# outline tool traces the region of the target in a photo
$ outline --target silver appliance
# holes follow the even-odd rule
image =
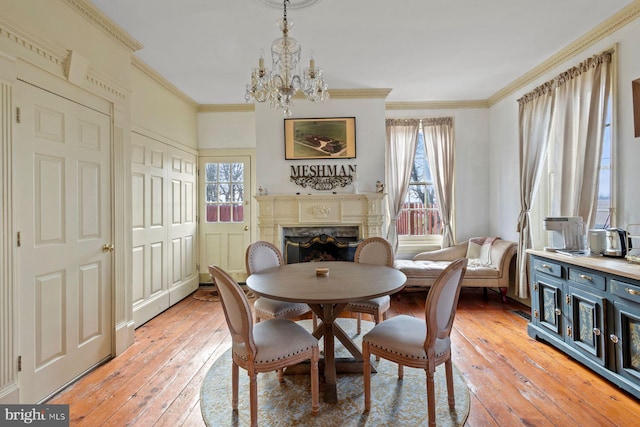
[[[586,237],[584,233],[583,219],[579,216],[570,217],[568,216],[560,216],[558,217],[545,217],[543,220],[544,229],[549,232],[549,246],[545,247],[544,250],[551,251],[584,251],[586,248]]]
[[[588,232],[589,249],[592,254],[599,255],[603,255],[606,248],[606,229],[590,229]]]
[[[627,234],[625,230],[617,228],[610,228],[606,230],[606,234],[605,249],[603,255],[610,257],[625,257],[627,253]]]

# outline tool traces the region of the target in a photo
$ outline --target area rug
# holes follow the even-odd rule
[[[285,375],[285,382],[280,385],[275,372],[258,374],[258,422],[260,426],[413,426],[427,425],[426,378],[423,370],[404,367],[404,380],[399,381],[397,375],[397,365],[383,359],[378,362],[377,373],[371,376],[372,404],[370,413],[364,413],[363,376],[358,374],[338,374],[338,403],[327,403],[322,400],[323,380],[321,375],[320,382],[320,409],[317,416],[311,415],[310,380],[308,375]],[[207,426],[250,426],[248,377],[245,370],[240,369],[238,414],[234,414],[231,409],[231,355],[228,349],[212,366],[204,378],[201,389],[200,402],[203,418]],[[455,410],[450,410],[447,401],[446,381],[443,364],[437,368],[435,379],[436,401],[436,417],[438,426],[462,426],[468,417],[470,405],[469,391],[461,373],[454,367]],[[337,321],[357,344],[361,345],[361,335],[356,335],[356,320],[344,318]],[[336,340],[336,357],[348,357],[347,352]],[[373,327],[373,323],[363,321],[363,334]],[[300,324],[311,331],[311,320],[302,320]]]

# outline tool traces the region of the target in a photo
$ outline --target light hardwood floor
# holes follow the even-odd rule
[[[487,299],[479,289],[463,289],[452,334],[453,361],[467,379],[471,398],[471,411],[466,426],[640,426],[640,401],[553,348],[528,337],[526,333],[527,320],[516,312],[529,312],[527,307],[513,301],[503,304],[498,293],[490,291]],[[135,343],[120,356],[101,366],[52,398],[49,403],[70,403],[71,426],[204,426],[199,407],[199,392],[202,379],[214,361],[230,347],[230,340],[220,303],[197,300],[190,296],[136,330]],[[425,293],[405,293],[393,298],[389,316],[404,314],[424,318]]]

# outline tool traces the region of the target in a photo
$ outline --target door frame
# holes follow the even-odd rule
[[[255,198],[257,185],[256,182],[256,148],[244,148],[242,149],[201,149],[198,153],[198,165],[200,165],[202,158],[209,157],[221,157],[244,156],[249,157],[250,161],[250,168],[249,172],[250,180],[249,192],[250,196],[245,198],[250,204],[249,230],[250,242],[256,241],[259,235],[257,219],[258,215],[257,210],[258,205]],[[200,236],[201,231],[200,227],[203,220],[200,216],[202,205],[202,195],[205,189],[201,188],[202,179],[201,175],[202,171],[198,168],[198,201],[197,205],[198,215],[198,236],[199,240],[198,251],[198,259],[201,259],[204,243]],[[200,283],[207,283],[210,281],[207,266],[199,265],[198,267],[199,271]]]

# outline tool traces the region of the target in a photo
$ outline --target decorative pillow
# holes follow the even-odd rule
[[[498,239],[497,237],[477,237],[469,239],[466,257],[471,265],[491,265],[491,259],[490,257],[491,247],[494,241]]]

